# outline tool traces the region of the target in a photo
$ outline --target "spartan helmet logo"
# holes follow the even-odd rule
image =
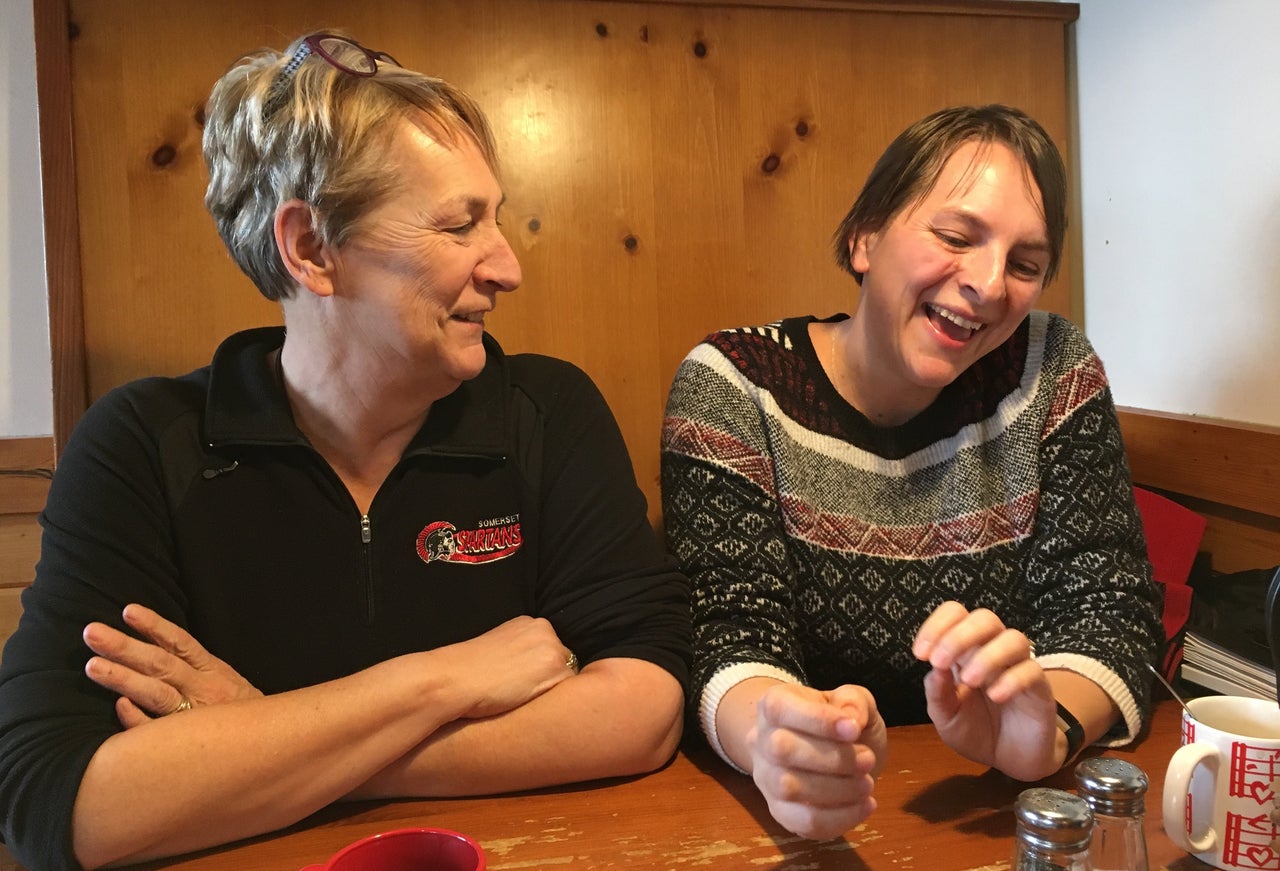
[[[441,528],[430,533],[424,543],[427,554],[427,560],[442,559],[457,552],[457,546],[452,528]]]
[[[512,556],[521,549],[523,538],[518,514],[481,520],[475,525],[459,530],[452,522],[440,520],[429,523],[415,537],[415,551],[424,563],[446,563],[450,565],[483,565]]]
[[[446,521],[436,521],[423,528],[417,537],[416,548],[418,555],[424,562],[429,563],[435,561],[449,561],[459,550],[455,525]]]

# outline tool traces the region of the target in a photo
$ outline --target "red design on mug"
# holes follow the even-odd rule
[[[1280,776],[1280,751],[1255,746],[1244,742],[1238,741],[1231,744],[1230,776],[1228,790],[1229,796],[1250,798],[1259,805],[1268,803],[1274,795],[1270,785]]]
[[[1240,868],[1258,869],[1262,871],[1280,871],[1280,855],[1271,849],[1270,845],[1278,832],[1266,814],[1250,817],[1228,811],[1226,815],[1226,830],[1222,853],[1224,862]]]

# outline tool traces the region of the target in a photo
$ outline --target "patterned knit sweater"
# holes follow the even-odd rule
[[[1085,337],[1064,318],[1036,311],[1000,346],[971,367],[924,411],[900,427],[876,428],[840,396],[822,369],[807,333],[812,317],[713,334],[687,356],[673,381],[663,428],[662,487],[667,545],[692,580],[696,654],[689,706],[715,749],[714,708],[730,686],[752,675],[768,675],[824,689],[855,682],[871,690],[888,725],[927,722],[922,683],[927,667],[910,654],[911,639],[926,616],[945,599],[991,610],[1031,639],[1042,667],[1075,670],[1104,688],[1123,715],[1102,743],[1121,744],[1139,733],[1149,707],[1150,676],[1143,663],[1153,661],[1161,632],[1161,595],[1151,575],[1114,407],[1101,363]]]

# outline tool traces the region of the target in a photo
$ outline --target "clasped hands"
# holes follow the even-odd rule
[[[912,654],[932,667],[923,682],[928,713],[942,740],[961,756],[1021,780],[1038,780],[1059,768],[1055,700],[1044,670],[1034,661],[1031,644],[1023,633],[1006,627],[989,609],[970,611],[957,602],[944,602],[923,622],[914,640]],[[888,735],[870,692],[860,686],[846,685],[827,691],[777,682],[761,695],[756,706],[756,720],[746,737],[753,779],[765,797],[776,820],[795,834],[814,839],[836,838],[868,817],[875,810],[874,783],[885,762]]]
[[[82,638],[95,655],[86,662],[85,673],[97,684],[118,694],[116,714],[124,729],[132,729],[159,717],[193,708],[262,697],[263,693],[223,660],[208,652],[190,633],[145,606],[130,604],[122,611],[125,623],[139,638],[102,623],[89,623]],[[576,673],[576,660],[560,641],[550,623],[542,618],[516,617],[470,640],[409,656],[432,656],[437,672],[454,676],[468,704],[459,719],[495,716],[519,707]]]

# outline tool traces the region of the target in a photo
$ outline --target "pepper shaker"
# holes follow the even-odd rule
[[[1022,792],[1016,801],[1017,837],[1013,861],[1014,871],[1091,871],[1089,848],[1093,822],[1093,814],[1084,799],[1062,790],[1047,788],[1032,788]]]

